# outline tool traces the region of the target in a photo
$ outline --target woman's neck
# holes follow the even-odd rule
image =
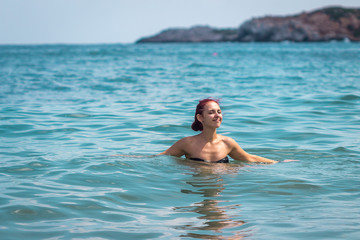
[[[214,129],[204,129],[200,135],[206,142],[214,142],[217,138],[216,128]]]

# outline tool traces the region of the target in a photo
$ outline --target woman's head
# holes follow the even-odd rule
[[[204,111],[208,103],[216,103],[219,108],[219,101],[218,99],[206,98],[207,99],[200,100],[196,108],[195,117],[194,116],[194,121],[191,127],[194,131],[202,131],[203,129],[203,125],[199,119],[199,118],[202,119],[204,115]],[[221,121],[223,119],[220,119],[220,123]],[[221,112],[220,113],[221,115]]]

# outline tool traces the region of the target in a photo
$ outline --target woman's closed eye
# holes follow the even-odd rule
[[[215,114],[213,113],[217,112],[217,114],[221,114],[222,113],[219,109],[219,111],[212,110],[207,113],[211,114]]]

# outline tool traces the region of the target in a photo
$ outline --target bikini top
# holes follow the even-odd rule
[[[219,160],[213,163],[229,163],[229,159],[227,155],[225,158],[224,156],[224,158]],[[204,162],[206,161],[200,158],[190,158],[190,160],[198,161],[202,161]]]

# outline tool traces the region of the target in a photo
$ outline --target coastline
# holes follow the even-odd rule
[[[147,37],[141,38],[134,43],[179,43],[234,42],[281,42],[285,41],[294,42],[318,42],[343,41],[360,42],[360,8],[327,7],[321,9],[289,16],[268,16],[250,19],[241,24],[239,28],[215,28],[208,26],[194,26],[190,28],[171,28],[164,30],[157,34]]]

